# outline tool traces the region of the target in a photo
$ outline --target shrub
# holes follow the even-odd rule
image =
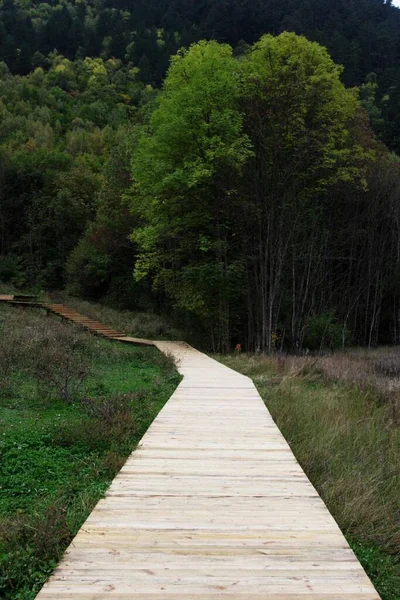
[[[36,357],[34,372],[40,389],[44,394],[55,394],[61,399],[70,404],[74,402],[78,397],[83,388],[83,385],[90,373],[90,364],[89,359],[85,351],[85,345],[80,343],[79,337],[73,338],[67,335],[59,335],[52,339],[43,341],[41,350]]]
[[[24,596],[18,594],[17,590],[25,584],[28,571],[30,578],[31,589],[37,592],[56,565],[56,561],[60,558],[64,549],[71,539],[71,532],[68,525],[67,514],[62,501],[56,500],[48,505],[44,511],[40,514],[29,515],[21,513],[11,518],[3,518],[0,522],[0,568],[3,573],[7,573],[7,577],[0,577],[0,598],[17,598],[22,600]]]
[[[312,351],[331,350],[344,345],[348,338],[348,332],[345,327],[339,324],[332,313],[320,314],[322,315],[311,316],[306,319],[304,326],[304,331],[303,346]]]
[[[92,340],[84,332],[70,326],[52,319],[47,320],[37,311],[27,309],[19,310],[7,307],[1,307],[0,318],[0,395],[8,395],[12,387],[15,374],[23,372],[35,380],[42,397],[47,397],[52,394],[68,403],[72,402],[78,397],[91,370],[91,357],[94,345]]]
[[[0,280],[6,283],[10,282],[15,279],[19,278],[20,274],[19,261],[16,257],[8,255],[0,255]]]
[[[109,285],[111,257],[94,246],[91,242],[89,229],[89,234],[86,234],[80,241],[69,257],[67,264],[67,273],[69,289],[72,293],[89,298],[100,298],[106,291]]]

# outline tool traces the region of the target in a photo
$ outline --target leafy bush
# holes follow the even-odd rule
[[[86,345],[83,341],[82,336],[77,336],[75,339],[68,335],[56,335],[55,338],[43,340],[40,351],[35,357],[34,372],[40,390],[45,393],[56,396],[69,404],[76,400],[79,394],[83,389],[83,385],[90,373],[90,358],[86,351]]]
[[[114,426],[120,422],[127,424],[132,420],[132,405],[136,400],[145,397],[143,393],[115,394],[110,396],[90,397],[85,397],[81,400],[81,404],[89,416],[99,420],[105,426],[109,428]]]
[[[6,283],[10,282],[19,277],[20,273],[19,265],[19,261],[16,257],[9,255],[5,256],[0,254],[0,281],[6,282]]]
[[[110,265],[111,257],[105,253],[97,249],[90,241],[90,235],[87,233],[72,252],[68,260],[66,269],[69,283],[69,288],[71,292],[80,296],[90,298],[100,298],[106,291],[109,283],[110,273]]]
[[[337,322],[335,316],[331,313],[324,314],[308,317],[305,322],[304,329],[303,346],[309,350],[313,351],[330,350],[343,346],[347,340],[349,336],[347,329]]]
[[[50,319],[45,319],[35,311],[25,309],[20,312],[3,306],[0,316],[0,374],[1,378],[0,389],[0,396],[10,395],[16,374],[22,371],[34,379],[43,397],[57,397],[69,403],[73,402],[83,389],[83,385],[90,374],[93,349],[90,337],[82,331],[77,330],[69,325]]]

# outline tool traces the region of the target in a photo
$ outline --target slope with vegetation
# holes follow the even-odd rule
[[[237,53],[243,52],[248,44],[252,44],[264,33],[278,34],[286,30],[293,31],[327,47],[335,61],[345,66],[344,80],[347,85],[361,85],[370,73],[375,73],[378,84],[378,99],[385,120],[376,122],[377,128],[394,150],[400,151],[399,125],[393,119],[399,114],[400,58],[400,11],[388,0],[265,0],[208,0],[204,2],[189,0],[159,0],[153,2],[122,0],[101,0],[94,2],[83,0],[55,0],[51,2],[26,0],[3,0],[0,10],[0,59],[6,62],[14,74],[26,74],[35,68],[46,66],[48,55],[55,49],[70,60],[101,56],[104,60],[115,58],[139,67],[141,80],[147,84],[158,85],[166,73],[169,57],[181,47],[203,39],[212,39],[232,45]]]
[[[138,442],[179,381],[173,362],[152,348],[138,348],[101,340],[57,320],[26,308],[21,310],[0,305],[0,598],[17,600],[32,600],[53,569],[69,543]]]
[[[57,287],[63,286],[66,261],[101,205],[112,203],[115,192],[124,187],[124,157],[131,119],[139,120],[145,96],[149,101],[152,94],[136,78],[137,70],[123,66],[119,60],[88,59],[73,63],[54,52],[49,60],[48,69],[39,68],[25,77],[12,75],[4,63],[0,67],[0,279],[11,279],[18,284]],[[105,273],[128,255],[124,218],[132,228],[128,210],[120,216],[115,216],[115,229],[110,219],[108,240],[102,238],[102,244],[113,256],[114,263],[99,262],[97,288],[102,289],[100,269]],[[111,217],[112,204],[106,214]],[[118,230],[118,236],[113,235],[114,229]],[[113,275],[118,276],[116,266]]]

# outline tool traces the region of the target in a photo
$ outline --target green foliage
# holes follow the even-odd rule
[[[128,238],[135,221],[123,196],[131,183],[130,168],[132,145],[132,132],[127,130],[115,140],[115,146],[111,149],[103,170],[103,182],[97,198],[96,214],[94,220],[87,228],[83,236],[68,258],[66,268],[68,288],[73,293],[82,297],[95,299],[102,297],[114,298],[116,305],[123,307],[140,306],[144,286],[134,282],[132,274],[135,258],[135,248]]]
[[[382,69],[371,67],[359,92],[362,111],[355,91],[344,87],[355,46],[340,54],[345,70],[335,64],[322,46],[292,33],[265,35],[251,47],[257,28],[247,29],[248,15],[239,1],[230,7],[244,24],[232,33],[221,3],[212,3],[213,31],[238,46],[203,41],[181,50],[173,59],[161,94],[153,87],[167,67],[169,54],[206,31],[202,15],[194,27],[150,27],[132,19],[137,10],[152,20],[154,7],[72,4],[67,0],[35,5],[11,0],[0,11],[0,56],[4,49],[2,33],[17,29],[18,45],[5,43],[8,62],[0,65],[0,254],[5,265],[4,276],[18,286],[60,288],[67,284],[72,292],[131,308],[174,311],[187,329],[208,339],[207,345],[226,349],[239,341],[250,348],[271,350],[277,331],[282,346],[291,347],[301,338],[305,316],[335,311],[339,323],[351,328],[354,340],[371,345],[379,339],[398,342],[396,274],[398,270],[398,165],[373,136],[366,113],[376,129],[387,135],[387,115],[391,114],[393,141],[396,121],[396,78],[391,76],[392,88],[382,97]],[[297,7],[286,6],[290,28],[299,31],[308,27],[304,2]],[[277,31],[284,17],[274,12]],[[27,34],[32,43],[32,56],[27,56]],[[341,45],[335,38],[329,46],[331,51]],[[385,15],[394,17],[393,9],[384,6]],[[357,83],[365,78],[357,66]],[[237,39],[242,26],[247,34]]]
[[[19,267],[19,262],[16,256],[0,256],[0,281],[7,283],[12,281],[18,279]]]
[[[18,255],[20,262],[20,283],[31,285],[38,282],[54,287],[62,285],[64,281],[64,269],[67,258],[94,217],[99,197],[104,186],[102,171],[110,156],[110,151],[125,135],[123,128],[137,111],[139,119],[142,95],[149,92],[137,80],[137,70],[123,65],[116,59],[87,58],[73,62],[55,52],[48,58],[46,71],[40,66],[25,77],[11,75],[5,67],[1,68],[0,90],[0,256]]]
[[[337,320],[333,314],[329,313],[315,316],[311,316],[306,319],[304,326],[304,334],[303,343],[304,347],[312,351],[330,350],[344,346],[349,338],[349,333]]]
[[[181,50],[171,61],[171,65],[158,106],[151,117],[150,130],[154,135],[142,137],[135,153],[134,176],[139,185],[152,197],[162,193],[181,192],[182,185],[186,191],[208,184],[220,165],[237,169],[245,161],[248,145],[245,136],[240,136],[241,120],[236,104],[239,93],[239,79],[229,46],[221,46],[213,42],[202,42],[186,50]]]
[[[85,236],[81,239],[68,258],[67,271],[69,282],[69,288],[72,293],[81,297],[98,298],[105,294],[107,283],[111,275],[110,266],[111,260],[109,255],[97,249],[92,240],[92,227],[85,232]]]
[[[134,151],[131,203],[139,222],[131,237],[142,249],[134,265],[137,281],[150,274],[156,288],[164,289],[176,307],[207,321],[212,345],[222,348],[229,348],[232,326],[247,301],[246,311],[259,324],[256,332],[248,325],[251,346],[270,349],[272,333],[277,327],[282,299],[276,292],[283,285],[283,263],[304,256],[308,242],[305,231],[325,225],[321,199],[328,188],[349,181],[362,185],[373,152],[354,139],[351,126],[359,107],[355,92],[344,87],[340,80],[341,70],[322,47],[294,34],[284,33],[277,37],[265,36],[237,60],[229,47],[212,42],[201,42],[181,51],[173,58],[158,104]],[[291,248],[284,244],[288,236],[291,240]]]
[[[180,0],[157,0],[150,3],[143,0],[110,0],[98,2],[63,0],[33,2],[24,0],[7,0],[0,5],[0,60],[4,60],[13,74],[26,74],[36,68],[47,69],[54,55],[54,49],[70,61],[85,60],[91,63],[99,57],[103,60],[122,61],[136,70],[143,84],[159,84],[167,71],[169,58],[182,46],[187,46],[202,39],[213,39],[233,45],[236,55],[243,54],[248,46],[263,34],[292,31],[325,45],[336,62],[344,66],[344,80],[347,86],[360,85],[369,73],[376,73],[378,103],[384,96],[390,96],[389,109],[384,115],[388,131],[383,133],[394,149],[399,149],[396,125],[391,118],[397,102],[395,90],[399,80],[399,50],[400,12],[390,1],[376,0],[363,0],[333,3],[328,0],[290,0],[280,3],[275,0],[231,0],[228,4],[219,0],[209,0],[205,11],[202,3],[184,2]],[[75,79],[67,61],[53,75],[55,83],[63,87]],[[105,116],[103,103],[99,100],[99,107],[85,106],[88,112],[96,112]],[[101,81],[101,68],[96,68],[94,80]],[[383,132],[377,122],[377,133]]]
[[[382,599],[383,600],[398,600],[399,595],[398,591],[400,588],[400,568],[398,556],[389,556],[382,552],[378,546],[370,546],[350,540],[350,544],[358,559],[372,580]]]
[[[377,77],[375,73],[370,73],[366,78],[365,82],[360,87],[360,103],[367,112],[371,123],[376,133],[381,133],[384,125],[384,120],[382,116],[382,112],[377,102],[377,97],[376,99],[378,88]]]
[[[242,133],[242,120],[238,105],[240,82],[237,66],[229,47],[211,42],[202,42],[186,50],[182,50],[173,58],[159,103],[150,120],[150,135],[144,132],[134,153],[132,204],[134,212],[145,224],[135,229],[132,238],[143,249],[134,267],[138,281],[149,273],[155,274],[155,285],[166,289],[178,307],[198,316],[207,316],[213,327],[223,327],[219,309],[223,305],[225,311],[229,312],[229,304],[238,297],[241,267],[240,260],[232,261],[228,256],[229,225],[223,220],[230,210],[230,197],[235,175],[240,171],[251,152],[247,136]]]
[[[334,63],[325,48],[302,37],[286,32],[277,37],[267,35],[262,37],[245,56],[241,63],[244,81],[243,102],[251,139],[255,144],[262,135],[263,151],[267,156],[266,169],[279,169],[277,185],[295,186],[296,194],[313,194],[342,178],[347,180],[358,175],[352,157],[359,149],[352,143],[349,124],[357,109],[356,91],[346,89],[339,79],[343,69]],[[253,127],[255,119],[258,131]]]

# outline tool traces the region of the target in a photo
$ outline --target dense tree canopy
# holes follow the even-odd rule
[[[0,5],[0,144],[0,277],[22,287],[68,287],[77,294],[129,306],[156,307],[173,312],[183,328],[194,330],[210,347],[225,349],[238,342],[251,349],[333,346],[351,341],[368,344],[399,341],[399,158],[388,150],[400,152],[400,11],[384,0],[264,0],[131,2],[127,0],[56,0],[52,1],[6,0]]]
[[[156,285],[163,287],[178,307],[202,318],[208,323],[214,345],[223,349],[230,346],[233,334],[240,335],[252,349],[271,350],[274,331],[282,330],[292,345],[305,336],[304,323],[315,311],[314,287],[310,276],[321,272],[329,273],[329,268],[322,256],[325,251],[331,197],[340,188],[365,194],[366,176],[377,151],[371,139],[361,140],[359,130],[365,123],[355,92],[344,87],[340,80],[340,69],[322,47],[294,34],[285,33],[277,37],[264,36],[240,59],[234,58],[230,46],[202,42],[174,56],[158,105],[134,152],[132,205],[143,225],[135,229],[133,238],[142,249],[136,264],[136,278],[151,274]],[[338,306],[326,299],[325,312],[337,312]],[[333,279],[328,277],[326,295],[332,294]]]
[[[234,198],[235,174],[240,171],[251,151],[248,138],[242,131],[242,120],[238,107],[241,81],[230,46],[202,42],[187,51],[183,50],[173,58],[160,103],[150,119],[150,136],[143,135],[134,156],[134,177],[136,185],[133,191],[133,207],[146,224],[134,232],[134,239],[144,249],[136,264],[136,274],[138,278],[151,272],[157,285],[163,286],[180,307],[206,320],[213,328],[221,324],[214,322],[217,317],[229,318],[229,300],[231,291],[240,283],[241,261],[226,262],[227,245],[225,215],[230,211],[230,197]]]
[[[107,162],[111,150],[133,122],[141,119],[143,101],[150,99],[152,92],[137,80],[137,70],[122,66],[121,61],[88,58],[73,62],[53,52],[47,71],[39,66],[27,76],[12,75],[4,63],[0,64],[0,272],[21,273],[20,283],[59,285],[63,283],[66,259],[84,231],[87,223],[93,219],[97,204],[97,198],[104,183],[103,169]]]
[[[190,0],[158,0],[151,2],[140,0],[99,0],[92,2],[85,0],[54,0],[50,2],[39,0],[4,0],[0,7],[0,57],[14,74],[26,74],[36,67],[46,67],[49,53],[55,50],[70,60],[87,57],[115,58],[139,68],[141,82],[159,85],[166,72],[170,56],[180,48],[202,39],[211,39],[230,44],[239,53],[265,33],[276,35],[286,30],[296,32],[327,47],[335,62],[344,66],[343,81],[348,86],[361,85],[372,72],[377,76],[377,100],[387,126],[379,132],[392,149],[400,153],[399,136],[392,124],[395,116],[400,123],[398,103],[400,80],[400,10],[385,0],[232,0],[208,0],[201,2]]]

